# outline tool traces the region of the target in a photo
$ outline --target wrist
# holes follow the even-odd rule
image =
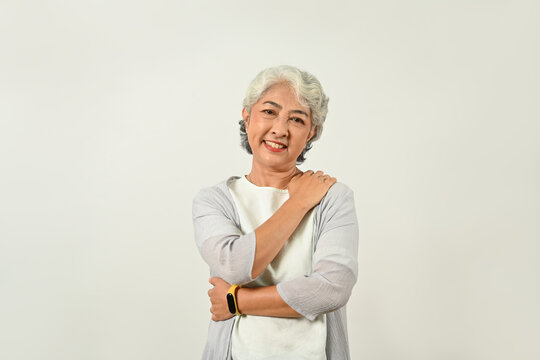
[[[296,209],[305,213],[311,209],[311,206],[302,199],[300,199],[297,197],[290,197],[286,202]]]
[[[242,287],[237,290],[236,294],[236,298],[238,307],[238,311],[242,314],[246,314],[246,304],[248,300],[250,288],[244,288]]]

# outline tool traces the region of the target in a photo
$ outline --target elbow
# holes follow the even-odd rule
[[[318,291],[329,295],[325,299],[325,312],[329,312],[334,311],[346,305],[351,297],[353,288],[357,281],[357,268],[354,262],[351,262],[350,266],[345,266],[341,265],[338,270],[322,272],[322,271],[317,274],[317,278],[319,281],[319,287]]]
[[[345,306],[349,300],[352,292],[352,286],[348,286],[344,284],[338,284],[334,283],[329,286],[326,290],[328,295],[319,303],[319,307],[315,311],[314,315],[318,315],[334,311]]]
[[[210,268],[211,275],[218,277],[231,284],[235,284],[242,285],[252,281],[252,272],[253,254],[251,254],[249,246],[242,243],[250,240],[245,236],[232,236],[225,238],[220,238],[220,242],[210,239],[203,245],[201,253]]]
[[[349,300],[356,278],[352,272],[348,275],[339,274],[335,272],[332,274],[328,274],[314,273],[309,276],[298,278],[287,282],[279,283],[276,288],[283,300],[292,308],[306,318],[311,321],[315,320],[319,315],[335,311],[345,306]]]
[[[332,302],[330,307],[332,311],[336,310],[346,305],[349,300],[352,293],[352,287],[343,287],[339,289],[336,289],[335,293],[335,297]]]
[[[240,268],[232,261],[228,261],[211,268],[215,275],[221,278],[230,284],[243,285],[251,281],[252,281],[251,275],[250,271],[246,272],[245,269]]]
[[[251,272],[247,270],[241,261],[236,261],[229,256],[219,256],[217,260],[210,257],[206,259],[210,267],[210,271],[212,276],[216,276],[222,279],[231,284],[243,285],[251,281]]]
[[[336,281],[328,282],[322,287],[326,287],[325,293],[329,294],[323,302],[319,310],[320,313],[326,313],[334,311],[345,306],[348,302],[351,296],[353,287],[356,281]]]

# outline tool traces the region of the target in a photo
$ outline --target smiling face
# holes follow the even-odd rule
[[[293,89],[286,83],[279,83],[269,88],[252,107],[250,115],[244,107],[242,114],[246,125],[249,144],[252,150],[254,159],[259,165],[276,170],[283,171],[296,167],[296,160],[305,147],[307,142],[315,135],[316,129],[312,129],[312,118],[310,109],[299,102]]]

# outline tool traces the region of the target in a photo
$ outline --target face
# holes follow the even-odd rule
[[[255,161],[261,165],[277,170],[288,170],[296,165],[296,160],[305,147],[307,142],[315,135],[316,129],[312,130],[312,118],[310,109],[299,102],[293,89],[286,83],[280,83],[269,88],[259,101],[252,106],[250,115],[244,107],[243,116],[246,123],[246,130]]]

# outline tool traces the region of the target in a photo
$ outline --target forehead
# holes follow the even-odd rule
[[[302,110],[310,114],[310,108],[301,102],[300,102],[296,93],[292,87],[287,83],[279,83],[272,86],[265,91],[257,102],[257,104],[261,104],[269,100],[282,106],[283,107],[294,107],[295,109]]]

